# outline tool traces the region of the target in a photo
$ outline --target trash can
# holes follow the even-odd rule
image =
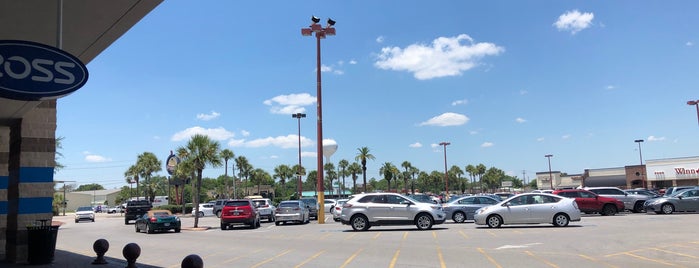
[[[40,220],[33,226],[28,226],[28,260],[29,264],[48,264],[52,262],[54,258],[55,249],[57,238],[57,234],[59,226],[53,226],[50,224],[50,220]]]

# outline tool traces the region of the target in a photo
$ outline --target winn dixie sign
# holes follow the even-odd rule
[[[86,66],[78,59],[72,55],[60,49],[35,42],[12,40],[0,40],[0,97],[18,100],[29,101],[56,99],[69,94],[81,88],[88,81],[88,72]]]

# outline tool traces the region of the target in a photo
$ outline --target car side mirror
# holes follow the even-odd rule
[[[684,198],[682,196],[678,196],[678,200],[679,198],[680,200]]]

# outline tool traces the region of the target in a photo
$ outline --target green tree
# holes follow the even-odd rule
[[[411,178],[410,169],[412,166],[410,162],[408,161],[404,161],[401,163],[401,167],[402,167],[405,169],[403,177],[404,183],[404,193],[408,194],[408,179]]]
[[[476,166],[476,174],[478,177],[478,181],[480,186],[481,184],[481,191],[483,191],[483,184],[482,179],[487,169],[485,165],[481,163]]]
[[[325,163],[324,166],[324,173],[326,178],[328,179],[323,182],[327,182],[326,186],[324,188],[326,192],[327,190],[328,188],[331,195],[333,192],[333,180],[338,177],[337,176],[337,172],[335,171],[335,167],[333,163]]]
[[[136,194],[137,200],[141,195],[139,189],[139,185],[140,177],[138,167],[134,164],[135,165],[131,165],[124,174],[126,178],[127,183],[132,184],[130,183],[135,183],[136,185]]]
[[[501,183],[506,176],[505,172],[497,168],[493,167],[490,167],[485,173],[482,179],[482,181],[486,184],[487,188],[491,190],[492,191],[499,188],[501,184]]]
[[[100,190],[104,190],[105,188],[101,185],[96,183],[93,183],[89,184],[84,184],[77,187],[76,191],[89,191]]]
[[[282,164],[274,168],[274,174],[271,176],[277,180],[278,178],[283,190],[283,192],[279,193],[283,196],[287,195],[286,194],[286,182],[294,177],[295,172],[288,165]]]
[[[457,189],[461,191],[461,193],[464,193],[465,189],[464,185],[463,185],[461,176],[465,173],[464,172],[459,166],[455,165],[453,165],[448,171],[448,177],[451,179],[455,179],[455,184]],[[455,187],[450,187],[451,190]]]
[[[384,178],[387,182],[387,187],[388,187],[387,191],[391,192],[391,181],[394,177],[395,176],[394,169],[395,171],[395,167],[392,163],[388,162],[385,162],[381,168],[380,167],[379,173],[383,175]]]
[[[360,161],[362,166],[362,170],[364,187],[364,192],[367,192],[366,170],[366,165],[367,159],[372,160],[376,158],[370,153],[370,149],[367,147],[360,147],[362,148],[358,148],[358,152],[355,158],[356,161]]]
[[[244,195],[249,195],[247,187],[248,185],[248,178],[250,177],[251,173],[254,168],[253,167],[249,162],[246,157],[242,156],[238,156],[235,160],[237,166],[239,170],[239,175],[240,177],[245,179],[244,183],[243,183],[245,188],[244,193]]]
[[[62,142],[64,138],[65,137],[59,137],[55,139],[55,157],[54,170],[54,174],[58,173],[57,172],[65,167],[63,164],[58,161],[58,159],[63,157],[63,155],[61,151],[62,149]]]
[[[139,176],[144,179],[144,181],[147,198],[152,202],[154,201],[155,197],[154,191],[155,191],[154,187],[157,188],[158,186],[151,182],[151,180],[153,173],[158,172],[162,170],[162,163],[153,153],[149,152],[145,152],[139,155],[138,154],[136,165]]]
[[[473,187],[475,184],[475,177],[477,173],[478,172],[476,167],[470,164],[465,167],[465,170],[468,174],[471,180],[470,185],[470,192],[473,193],[474,193]]]
[[[195,191],[195,196],[194,205],[195,213],[198,214],[199,210],[199,194],[201,193],[202,173],[204,169],[207,165],[214,167],[220,167],[222,164],[220,154],[220,146],[218,142],[212,140],[207,136],[199,134],[195,134],[190,140],[185,147],[181,147],[177,149],[179,155],[183,155],[182,162],[190,163],[193,168],[196,172],[197,187]],[[198,217],[195,217],[194,227],[198,228]]]
[[[349,167],[349,163],[347,160],[343,159],[338,162],[338,166],[340,169],[339,177],[340,175],[342,178],[342,183],[340,187],[340,189],[343,196],[345,193],[345,178],[348,174],[347,169]]]
[[[362,174],[362,167],[356,162],[354,162],[347,167],[347,172],[351,174],[352,180],[353,182],[352,193],[356,194],[357,192],[356,181],[358,177],[357,174]]]
[[[223,149],[220,153],[220,157],[224,160],[225,166],[224,176],[225,188],[225,198],[228,198],[230,195],[230,188],[228,182],[228,163],[229,159],[233,159],[235,157],[234,152],[228,149]]]

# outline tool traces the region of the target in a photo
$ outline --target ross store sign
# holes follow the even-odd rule
[[[0,40],[0,97],[18,100],[29,101],[56,99],[67,95],[81,88],[88,80],[88,71],[85,65],[76,57],[60,49],[35,42],[15,40]]]

